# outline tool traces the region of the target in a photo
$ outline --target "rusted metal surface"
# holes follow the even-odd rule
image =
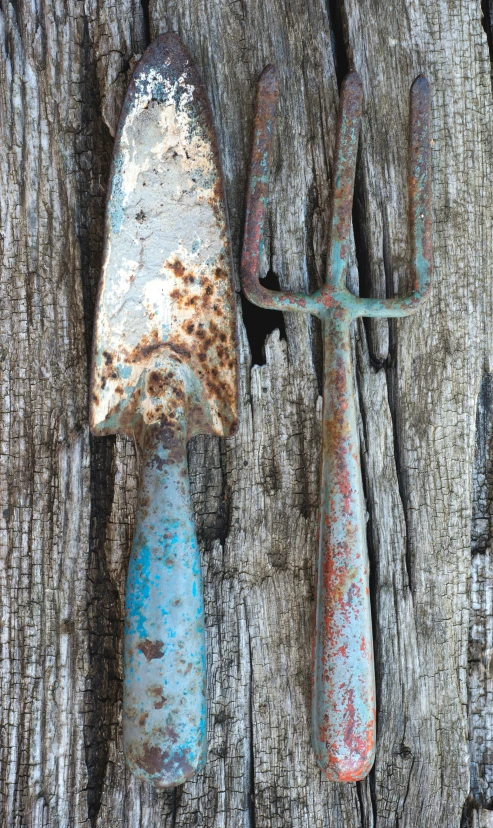
[[[203,765],[206,755],[205,646],[200,562],[190,500],[185,442],[198,432],[229,436],[237,423],[236,326],[229,240],[220,162],[210,109],[200,75],[178,37],[168,33],[155,40],[138,63],[125,98],[114,148],[106,212],[105,245],[94,340],[90,421],[94,434],[124,433],[133,437],[142,448],[143,462],[136,527],[127,579],[123,716],[125,760],[134,773],[161,788],[181,784]]]
[[[430,87],[425,77],[419,76],[412,86],[410,100],[410,172],[409,183],[410,223],[414,246],[413,293],[405,298],[369,299],[353,296],[345,286],[355,170],[362,103],[362,83],[356,71],[346,77],[341,92],[333,180],[331,230],[326,283],[312,295],[267,290],[259,282],[259,253],[261,249],[278,84],[275,67],[265,68],[258,85],[241,276],[244,291],[249,300],[262,307],[313,313],[323,320],[324,360],[320,531],[313,671],[312,716],[312,739],[317,761],[330,780],[353,782],[365,777],[373,764],[375,748],[375,691],[365,511],[361,474],[350,347],[350,324],[357,316],[402,317],[416,312],[429,294],[432,270],[431,193],[429,124],[430,112]]]

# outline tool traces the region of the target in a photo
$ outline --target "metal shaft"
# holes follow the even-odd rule
[[[349,320],[348,316],[336,320],[329,318],[324,322],[324,367],[325,377],[323,403],[321,491],[321,504],[315,638],[313,671],[314,681],[312,700],[312,739],[317,760],[329,779],[354,782],[366,776],[374,761],[375,729],[375,691],[365,512],[361,475],[350,347]]]
[[[182,784],[204,765],[206,757],[205,641],[201,569],[189,489],[185,432],[152,425],[147,431],[136,527],[127,579],[124,654],[123,730],[125,758],[133,773],[158,787],[168,787]]]

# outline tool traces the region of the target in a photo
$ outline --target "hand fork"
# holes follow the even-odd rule
[[[409,193],[411,233],[414,245],[413,292],[405,298],[381,299],[356,297],[344,285],[348,261],[354,181],[363,93],[361,79],[354,70],[344,80],[341,92],[336,142],[327,281],[316,293],[274,292],[259,283],[259,257],[262,240],[278,85],[277,69],[267,66],[258,82],[251,165],[247,196],[246,220],[241,269],[242,287],[248,299],[262,308],[313,313],[323,321],[324,365],[320,528],[313,672],[312,717],[312,742],[317,761],[330,780],[353,782],[365,777],[373,765],[375,750],[375,688],[365,510],[360,463],[350,343],[350,322],[359,317],[403,317],[415,313],[429,294],[432,269],[432,228],[429,127],[430,111],[430,89],[427,79],[420,74],[412,85],[410,99],[410,160]]]

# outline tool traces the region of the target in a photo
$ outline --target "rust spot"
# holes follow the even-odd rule
[[[148,662],[154,659],[158,659],[163,657],[164,653],[163,648],[165,644],[161,641],[156,641],[152,642],[148,638],[139,644],[138,648],[144,655]]]
[[[143,712],[139,717],[138,722],[139,726],[143,727],[144,726],[149,715],[149,713],[147,712]]]
[[[178,733],[176,731],[173,727],[172,725],[168,725],[165,729],[164,732],[164,736],[166,736],[172,743],[176,743],[178,741],[179,737]]]
[[[151,371],[148,378],[147,387],[147,392],[152,396],[161,396],[165,393],[167,386],[166,376],[161,373],[157,371]]]
[[[158,747],[145,742],[142,748],[142,755],[135,758],[136,764],[149,774],[156,774],[162,772],[167,756],[168,755]]]
[[[176,259],[171,263],[165,263],[166,268],[173,271],[175,275],[180,278],[184,276],[185,270],[183,264],[178,260],[180,259]]]
[[[190,360],[191,354],[189,349],[177,343],[169,342],[164,344],[175,353],[183,356]]]
[[[194,774],[195,769],[188,760],[186,753],[178,752],[170,755],[170,751],[163,751],[156,746],[152,746],[147,742],[143,744],[142,755],[135,758],[135,763],[151,775],[156,774],[169,775],[174,777],[183,776],[187,778]]]

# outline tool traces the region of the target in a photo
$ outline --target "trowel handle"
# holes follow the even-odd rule
[[[147,427],[135,533],[127,578],[124,653],[123,736],[126,762],[134,774],[158,787],[170,787],[183,783],[204,765],[206,757],[206,684],[203,597],[200,561],[189,489],[185,434],[183,430],[156,425]]]
[[[324,321],[324,389],[322,439],[321,512],[314,661],[314,676],[312,706],[312,733],[314,749],[318,763],[332,781],[354,782],[365,777],[373,764],[375,736],[375,694],[365,510],[361,473],[350,348],[349,319]]]

